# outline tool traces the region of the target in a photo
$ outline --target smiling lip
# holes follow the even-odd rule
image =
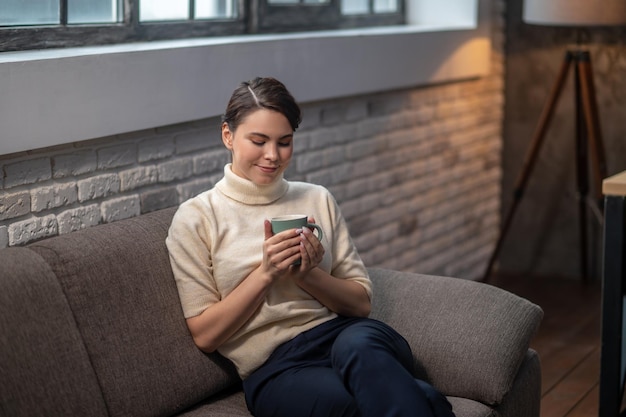
[[[258,165],[258,168],[262,171],[268,173],[272,173],[277,171],[278,169],[278,167],[267,167]]]

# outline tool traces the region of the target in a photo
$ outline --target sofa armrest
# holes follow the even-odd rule
[[[406,338],[412,347],[416,365],[415,375],[430,382],[446,395],[468,398],[490,405],[500,404],[505,396],[509,392],[528,349],[530,341],[538,328],[543,312],[540,307],[522,298],[503,290],[486,284],[454,278],[430,276],[382,269],[369,269],[374,289],[372,317],[390,324]]]
[[[512,389],[504,399],[504,401],[496,407],[497,415],[511,417],[539,417],[541,406],[541,366],[538,354],[535,350],[529,349],[526,354],[513,385]]]

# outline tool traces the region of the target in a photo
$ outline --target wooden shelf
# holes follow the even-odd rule
[[[626,171],[625,171],[603,180],[602,189],[604,195],[626,196]]]

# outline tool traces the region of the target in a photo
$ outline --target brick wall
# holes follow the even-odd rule
[[[503,99],[503,4],[495,1],[492,70],[488,77],[440,85],[345,98],[327,102],[303,103],[304,122],[296,134],[295,156],[285,177],[324,185],[332,191],[339,203],[363,258],[367,265],[474,279],[480,277],[495,241],[499,222]],[[221,143],[218,117],[204,120],[16,154],[0,156],[0,247],[14,246],[176,205],[211,186],[221,177],[223,166],[231,158]]]

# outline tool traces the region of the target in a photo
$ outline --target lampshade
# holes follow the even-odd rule
[[[527,23],[540,25],[559,26],[600,26],[621,25],[626,24],[626,0],[524,0],[524,7],[523,20]]]

